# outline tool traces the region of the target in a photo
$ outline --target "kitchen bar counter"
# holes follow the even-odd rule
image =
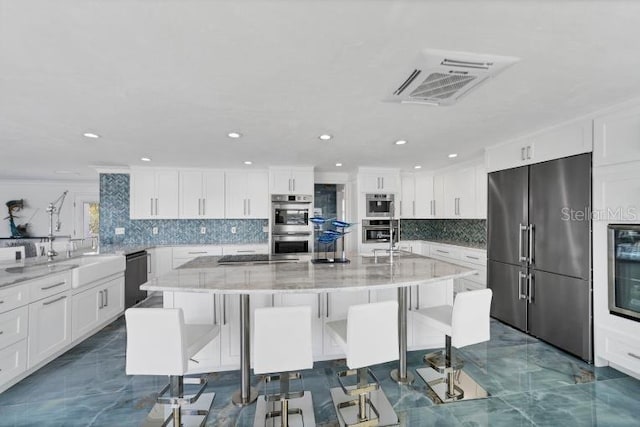
[[[389,261],[389,256],[365,256],[353,255],[347,256],[352,262],[344,264],[314,264],[310,262],[311,256],[301,256],[299,261],[232,265],[218,265],[218,260],[222,257],[212,256],[200,257],[167,274],[145,283],[140,289],[152,291],[193,292],[209,292],[229,294],[315,293],[364,290],[404,287],[463,277],[476,274],[475,270],[438,260],[417,255],[403,253]]]
[[[407,290],[410,286],[450,281],[477,273],[477,271],[434,259],[407,253],[402,253],[392,259],[388,255],[379,257],[350,255],[351,263],[313,264],[310,256],[291,262],[284,262],[280,259],[272,263],[242,263],[238,265],[223,265],[217,264],[221,257],[211,256],[197,258],[178,269],[150,281],[141,286],[142,291],[189,292],[238,295],[240,312],[240,368],[241,378],[240,389],[231,398],[237,406],[252,404],[257,397],[256,391],[250,387],[250,296],[258,294],[305,293],[317,293],[397,288],[398,310],[399,357],[398,368],[391,372],[391,377],[400,384],[413,382],[413,376],[407,372]]]

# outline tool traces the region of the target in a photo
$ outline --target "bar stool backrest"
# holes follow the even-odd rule
[[[307,306],[296,306],[294,307],[281,307],[259,308],[254,311],[254,329],[253,366],[255,374],[287,372],[313,368],[311,317],[311,308]]]
[[[455,298],[453,306],[452,317],[452,324],[451,343],[453,347],[458,348],[490,340],[490,307],[492,296],[492,289],[478,290],[458,293]]]
[[[125,313],[127,338],[126,361],[126,374],[131,375],[168,375],[181,376],[187,372],[188,364],[188,358],[183,313],[181,308],[129,308]]]
[[[347,323],[347,365],[351,370],[399,359],[398,328],[398,301],[386,301],[382,302],[350,306],[348,310]]]

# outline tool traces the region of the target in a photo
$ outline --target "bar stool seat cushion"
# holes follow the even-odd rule
[[[340,347],[346,354],[348,346],[347,345],[347,319],[332,321],[326,323],[327,329],[331,337]]]
[[[414,312],[425,317],[422,320],[430,327],[445,335],[451,336],[452,332],[452,320],[453,306],[445,305],[437,306],[419,309]]]
[[[215,325],[214,326],[208,325],[194,325],[186,324],[185,329],[187,350],[187,354],[190,359],[192,357],[197,353],[206,345],[217,337],[219,333],[219,326]]]

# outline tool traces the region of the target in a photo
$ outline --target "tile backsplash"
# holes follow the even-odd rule
[[[254,243],[268,243],[268,233],[263,232],[263,228],[268,226],[268,219],[202,219],[186,220],[182,219],[162,220],[130,220],[129,215],[129,174],[100,174],[100,209],[99,218],[100,244],[231,244]],[[125,235],[115,235],[115,228],[125,228]],[[153,227],[158,227],[158,234],[152,234]],[[206,234],[200,233],[202,227],[206,227]],[[231,233],[231,227],[236,227],[236,234]]]
[[[402,240],[439,240],[472,243],[479,245],[486,245],[486,231],[487,225],[485,219],[417,219],[415,220],[407,219],[401,221],[400,235]]]

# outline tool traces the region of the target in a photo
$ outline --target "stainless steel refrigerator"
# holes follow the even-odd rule
[[[494,291],[490,315],[504,322],[578,356],[587,361],[592,361],[591,220],[591,153],[490,173],[488,179],[488,286]]]

